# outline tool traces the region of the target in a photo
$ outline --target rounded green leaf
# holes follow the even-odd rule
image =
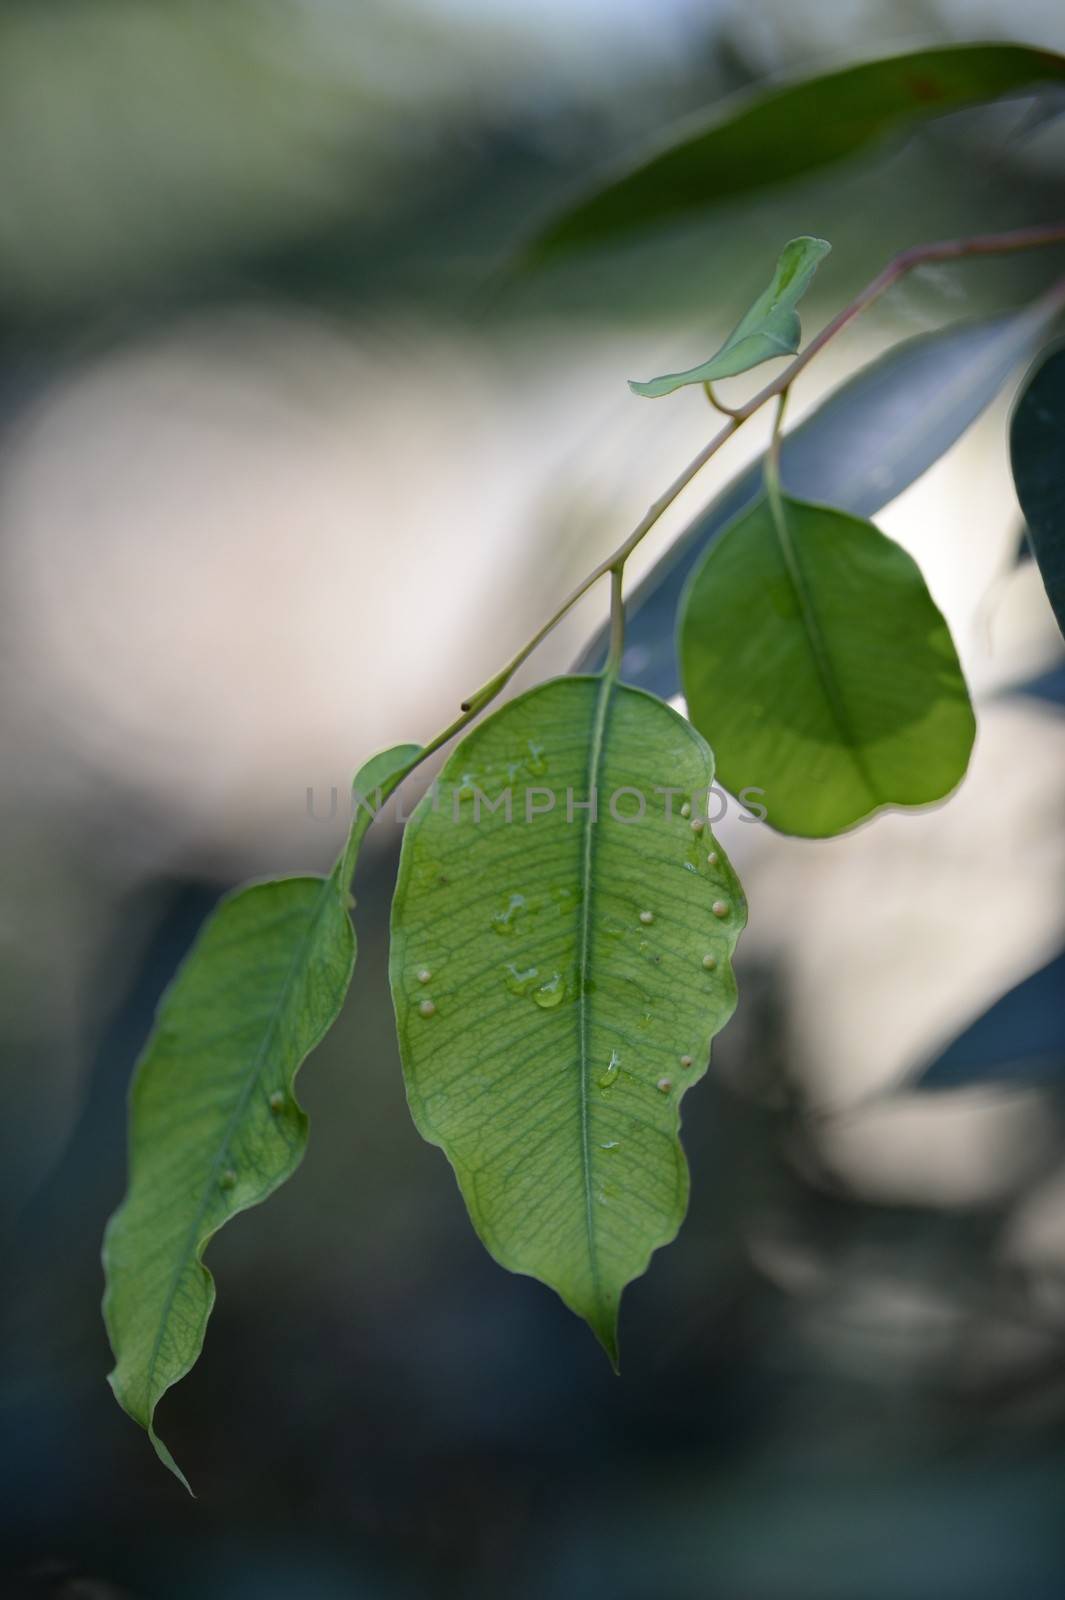
[[[409,1102],[417,1127],[451,1160],[475,1228],[498,1262],[553,1286],[616,1360],[617,1305],[624,1285],[644,1271],[653,1250],[673,1238],[686,1210],[688,1174],[678,1137],[680,1097],[706,1070],[711,1038],[730,1016],[736,999],[730,957],[746,915],[742,892],[708,827],[697,813],[713,780],[713,757],[696,730],[663,703],[605,678],[558,679],[512,702],[475,729],[449,757],[435,794],[423,799],[406,830],[393,911],[391,977]]]
[[[867,521],[825,507],[774,495],[740,516],[710,549],[690,580],[681,604],[679,643],[682,681],[692,721],[715,746],[720,781],[733,793],[757,787],[770,824],[786,833],[820,838],[842,832],[884,806],[920,806],[948,795],[965,774],[975,732],[972,708],[950,633],[911,557]]]
[[[1065,346],[1050,353],[1029,378],[1014,412],[1010,432],[1011,461],[1018,499],[1025,516],[1030,543],[1059,626],[1065,634]]]

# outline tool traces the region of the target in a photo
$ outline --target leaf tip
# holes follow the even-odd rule
[[[594,1316],[586,1318],[588,1325],[606,1356],[615,1375],[620,1376],[620,1369],[617,1333],[617,1309],[609,1310],[604,1308],[602,1312]]]
[[[121,1409],[146,1432],[158,1458],[178,1480],[192,1498],[197,1498],[187,1478],[167,1447],[155,1431],[153,1416],[138,1413],[128,1395],[124,1393],[119,1376],[119,1367],[117,1363],[107,1376],[107,1382]]]
[[[153,1425],[149,1424],[147,1430],[151,1442],[159,1459],[171,1472],[183,1486],[191,1498],[197,1498],[186,1476],[167,1447],[155,1432]]]

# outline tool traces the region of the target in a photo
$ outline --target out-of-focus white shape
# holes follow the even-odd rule
[[[552,574],[531,563],[527,515],[540,458],[518,449],[495,382],[457,346],[412,329],[354,343],[323,323],[256,316],[208,321],[90,368],[47,399],[9,448],[0,496],[5,533],[4,582],[13,614],[15,668],[86,762],[154,794],[162,809],[201,817],[216,841],[301,826],[306,786],[347,782],[372,749],[436,731],[518,642],[545,604]],[[523,601],[514,603],[512,583],[524,566]]]
[[[1059,1146],[1059,1132],[1046,1114],[1043,1096],[1034,1090],[1003,1095],[978,1090],[933,1096],[902,1096],[818,1123],[811,1129],[820,1175],[864,1200],[882,1204],[920,1204],[947,1208],[992,1205],[1010,1196],[1052,1158]]]

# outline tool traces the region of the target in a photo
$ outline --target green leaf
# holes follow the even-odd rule
[[[684,386],[710,383],[748,370],[768,360],[797,353],[801,337],[801,322],[796,308],[820,262],[832,249],[827,241],[803,235],[786,244],[777,261],[773,278],[715,355],[693,369],[657,378],[645,383],[630,381],[630,390],[647,399],[664,396]]]
[[[1027,524],[1029,540],[1060,629],[1065,635],[1065,346],[1054,350],[1028,379],[1013,415],[1010,432],[1011,461],[1017,494]]]
[[[818,838],[840,833],[885,805],[916,806],[940,799],[956,786],[966,771],[976,725],[951,636],[912,558],[870,523],[835,510],[773,494],[736,519],[709,551],[691,578],[682,602],[679,635],[682,681],[692,721],[715,746],[720,780],[734,794],[756,787],[770,823],[783,832]]]
[[[329,878],[303,877],[251,885],[226,898],[212,915],[161,1002],[156,1024],[138,1063],[131,1098],[130,1172],[127,1196],[108,1226],[104,1247],[106,1324],[116,1363],[109,1380],[120,1405],[145,1428],[160,1458],[188,1488],[187,1481],[153,1427],[154,1410],[163,1393],[190,1370],[200,1352],[215,1293],[213,1278],[201,1261],[207,1243],[228,1218],[262,1201],[293,1173],[303,1156],[308,1121],[292,1090],[296,1071],[337,1017],[352,975],[356,946],[349,914],[348,870],[373,815],[366,805],[356,811],[346,852]],[[354,787],[362,797],[392,792],[419,751],[404,745],[376,757],[360,771]]]
[[[1065,58],[1054,52],[1007,44],[981,43],[933,48],[860,63],[822,75],[739,96],[666,134],[655,150],[563,212],[522,253],[525,266],[637,234],[662,224],[682,220],[730,198],[819,169],[932,116],[1065,78]]]
[[[688,723],[661,702],[603,677],[558,679],[511,702],[464,739],[443,768],[437,798],[424,798],[406,829],[394,906],[390,971],[409,1102],[419,1131],[448,1154],[478,1235],[500,1264],[549,1284],[590,1326],[615,1363],[617,1306],[623,1286],[644,1271],[653,1250],[673,1239],[685,1213],[689,1175],[678,1137],[680,1097],[707,1067],[710,1042],[735,1007],[731,955],[746,914],[738,882],[704,824],[697,829],[679,811],[687,796],[703,806],[713,775],[712,753]],[[598,820],[583,806],[595,794]]]

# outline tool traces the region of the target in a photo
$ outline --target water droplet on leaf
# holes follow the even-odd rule
[[[548,770],[544,747],[529,740],[527,747],[529,753],[525,765],[530,774],[534,776],[543,776]]]
[[[504,980],[509,991],[515,995],[522,996],[527,994],[530,986],[539,974],[539,969],[535,965],[523,970],[512,963],[504,967]]]
[[[549,980],[533,991],[532,997],[537,1006],[544,1009],[553,1009],[561,1003],[565,996],[565,984],[561,974],[556,972]]]
[[[526,907],[526,900],[524,895],[517,893],[512,893],[509,897],[507,908],[492,916],[492,926],[497,933],[506,936],[510,935],[515,931],[516,919]]]
[[[612,1087],[616,1080],[620,1069],[620,1056],[615,1049],[611,1054],[609,1062],[598,1080],[600,1088],[606,1090]]]

